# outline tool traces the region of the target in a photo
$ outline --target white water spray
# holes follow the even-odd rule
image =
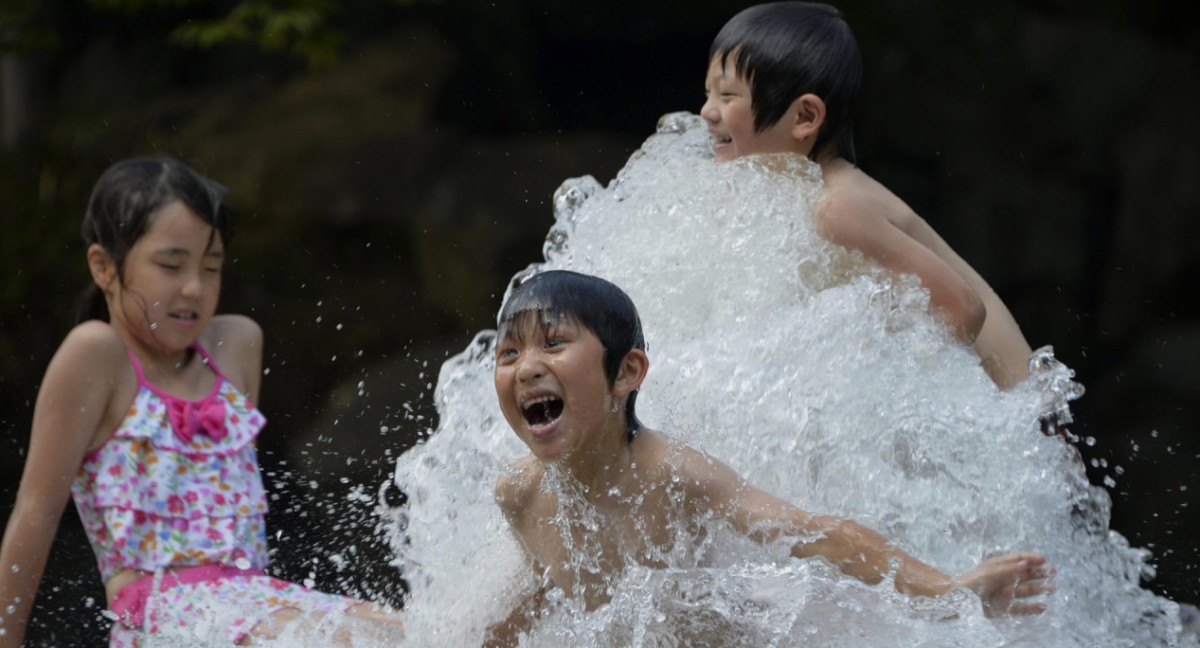
[[[603,276],[627,291],[641,310],[652,367],[638,399],[641,420],[721,459],[757,485],[811,511],[853,518],[877,530],[915,556],[949,573],[963,572],[989,555],[1015,550],[1042,551],[1058,569],[1057,590],[1043,616],[995,621],[984,618],[973,595],[962,592],[936,600],[908,600],[886,584],[872,588],[836,573],[818,561],[799,561],[728,538],[705,561],[678,560],[663,569],[629,568],[612,582],[612,601],[591,612],[559,595],[523,642],[537,646],[794,645],[817,646],[1195,646],[1196,639],[1181,636],[1176,605],[1139,588],[1149,556],[1109,530],[1107,493],[1089,485],[1069,445],[1039,433],[1039,416],[1067,413],[1067,400],[1079,394],[1070,372],[1047,351],[1040,352],[1032,378],[1008,393],[996,390],[971,350],[958,344],[929,311],[928,296],[913,278],[895,278],[816,235],[810,214],[821,191],[818,167],[802,160],[751,160],[713,165],[707,135],[697,116],[668,115],[607,189],[588,177],[565,182],[555,196],[555,224],[546,238],[544,268],[562,268]],[[392,512],[397,560],[412,588],[405,619],[411,645],[478,645],[487,625],[506,616],[521,590],[532,585],[520,550],[491,498],[501,468],[527,452],[502,419],[492,385],[492,332],[486,331],[442,367],[435,398],[441,419],[436,433],[397,461],[396,482],[410,496],[407,505]]]

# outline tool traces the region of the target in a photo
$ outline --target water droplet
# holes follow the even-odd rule
[[[320,323],[322,321],[322,317],[321,316],[317,316],[315,320],[316,323]]]
[[[11,568],[12,573],[18,573],[20,569],[18,565],[14,564]]]
[[[338,323],[335,328],[339,331],[342,330],[343,326],[341,323]]]
[[[156,301],[155,303],[154,301],[153,307],[155,307],[156,308],[161,306],[161,302],[160,301]]]
[[[386,425],[382,425],[380,428],[380,432],[381,434],[385,434],[390,431],[390,427]]]
[[[234,561],[234,565],[239,569],[246,570],[251,568],[251,564],[249,560],[245,557],[241,557]]]
[[[270,371],[270,370],[269,366],[268,368],[264,368],[263,373],[263,375],[269,375]]]
[[[150,330],[156,330],[158,327],[158,323],[156,322],[151,322],[149,326]]]

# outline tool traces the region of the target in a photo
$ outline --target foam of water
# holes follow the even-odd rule
[[[963,572],[991,554],[1021,549],[1043,552],[1058,569],[1058,588],[1043,616],[995,621],[984,618],[973,595],[962,592],[936,600],[907,600],[886,584],[873,588],[837,574],[819,561],[800,561],[728,537],[703,559],[666,559],[664,569],[631,567],[611,580],[612,601],[591,612],[559,595],[523,642],[532,646],[793,645],[818,646],[1196,646],[1194,637],[1181,638],[1177,606],[1138,587],[1140,577],[1152,575],[1147,554],[1108,529],[1109,503],[1106,493],[1089,485],[1069,445],[1038,433],[1038,416],[1068,413],[1066,401],[1080,392],[1068,369],[1041,350],[1033,378],[1007,393],[998,391],[979,367],[973,352],[957,344],[929,310],[927,295],[912,278],[895,278],[815,235],[810,213],[821,192],[819,168],[801,160],[763,160],[713,164],[704,127],[695,115],[670,114],[606,189],[589,177],[566,181],[555,196],[556,223],[546,238],[544,268],[565,268],[603,276],[624,288],[640,308],[652,366],[638,400],[641,420],[723,460],[756,484],[809,510],[852,518],[874,528],[917,557],[950,573]],[[435,434],[397,461],[396,482],[410,496],[406,506],[384,513],[393,520],[397,560],[413,591],[405,611],[412,645],[478,645],[487,624],[505,617],[519,594],[533,585],[520,550],[491,498],[499,471],[526,452],[500,414],[491,380],[493,332],[483,331],[462,354],[443,364],[435,396],[441,420]]]

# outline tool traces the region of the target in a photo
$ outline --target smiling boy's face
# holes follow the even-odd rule
[[[729,161],[745,155],[760,153],[800,152],[801,143],[794,138],[786,119],[782,119],[762,131],[757,131],[755,127],[750,82],[738,75],[735,65],[735,56],[731,53],[722,64],[719,54],[711,61],[705,80],[706,100],[699,114],[707,121],[709,131],[713,138],[713,150],[716,162]]]
[[[599,339],[589,328],[570,318],[550,320],[537,311],[528,311],[518,314],[496,346],[495,386],[501,409],[511,428],[540,460],[555,461],[601,441],[607,425],[623,433],[622,423],[612,407],[615,397],[604,370],[605,350]]]

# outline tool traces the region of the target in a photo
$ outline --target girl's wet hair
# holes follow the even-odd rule
[[[722,67],[732,56],[736,74],[749,82],[756,130],[760,132],[777,123],[795,99],[807,93],[818,95],[826,105],[826,118],[809,155],[815,159],[829,143],[833,142],[837,153],[852,163],[856,162],[853,140],[853,118],[857,110],[862,83],[863,65],[857,42],[839,10],[829,5],[809,2],[777,2],[750,7],[731,18],[714,39],[709,54],[709,62],[719,57]]]
[[[129,251],[147,229],[151,216],[175,200],[179,200],[201,219],[213,227],[213,237],[219,234],[223,243],[229,245],[233,235],[233,218],[222,202],[226,188],[200,175],[179,160],[168,157],[130,159],[116,163],[101,174],[92,192],[81,228],[84,245],[99,244],[116,264],[118,280],[124,285],[124,262]],[[78,299],[76,323],[92,319],[108,320],[109,315],[104,295],[99,286],[91,285]]]
[[[645,351],[646,347],[638,312],[631,298],[617,286],[601,278],[563,270],[552,270],[533,275],[517,286],[509,296],[499,313],[497,326],[500,339],[514,333],[522,319],[533,316],[543,328],[550,328],[560,322],[571,321],[586,327],[596,335],[605,350],[604,369],[610,387],[615,380],[625,357],[633,348]],[[631,438],[642,426],[635,414],[636,389],[628,395],[626,406],[626,426]]]

